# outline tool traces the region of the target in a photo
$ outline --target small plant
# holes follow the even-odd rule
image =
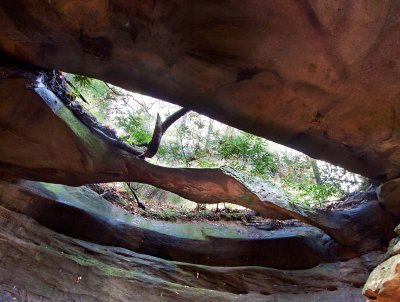
[[[73,75],[73,79],[76,84],[77,85],[81,87],[86,87],[90,85],[92,81],[89,77],[80,75]]]

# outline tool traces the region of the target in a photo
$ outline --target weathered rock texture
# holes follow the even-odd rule
[[[400,237],[397,237],[391,241],[389,248],[386,254],[386,260],[373,270],[366,283],[363,289],[364,295],[371,299],[367,301],[390,302],[400,301]],[[396,227],[396,232],[400,235],[400,225]]]
[[[24,215],[7,210],[0,205],[0,301],[67,301],[71,300],[94,301],[262,301],[308,301],[344,301],[364,301],[360,288],[367,278],[369,271],[381,260],[380,253],[372,253],[347,261],[320,265],[307,270],[278,270],[257,266],[230,267],[208,266],[163,260],[159,258],[136,253],[123,248],[100,245],[72,238],[50,231]],[[62,216],[63,212],[59,210],[58,215]]]
[[[201,224],[170,223],[153,221],[133,216],[125,211],[116,207],[86,187],[76,188],[53,184],[22,181],[15,183],[0,182],[0,240],[5,243],[0,246],[1,266],[8,278],[0,279],[0,299],[6,296],[37,300],[40,296],[53,300],[70,298],[91,301],[127,301],[128,292],[134,290],[127,284],[134,280],[135,291],[132,295],[151,301],[162,296],[168,300],[174,297],[187,301],[201,299],[261,301],[305,301],[310,298],[325,301],[362,301],[359,287],[363,285],[369,272],[384,256],[379,252],[374,252],[358,257],[340,246],[316,228],[300,226],[273,231],[266,231],[251,227],[232,227]],[[28,220],[24,215],[31,217],[47,228],[72,237],[90,241],[86,242],[53,233]],[[113,290],[106,295],[93,291],[93,286],[100,286],[106,292],[109,286],[117,286],[118,291]],[[61,263],[57,268],[57,281],[51,279],[56,263]],[[156,288],[150,293],[143,293],[149,285]],[[13,252],[23,243],[24,252]],[[175,262],[154,258],[145,254],[161,257]],[[73,290],[69,288],[73,282],[77,283]],[[107,279],[117,277],[112,283]],[[81,284],[87,289],[82,291]]]
[[[26,63],[92,76],[126,88],[176,103],[229,124],[302,151],[313,157],[326,160],[379,181],[400,177],[399,61],[400,3],[395,0],[371,1],[257,1],[195,1],[161,0],[157,1],[97,0],[84,1],[68,0],[0,1],[0,52]],[[36,76],[30,68],[17,72],[2,65],[0,72],[0,178],[10,180],[21,178],[77,185],[94,182],[126,180],[153,184],[199,202],[229,201],[249,207],[269,217],[284,219],[296,218],[320,228],[341,244],[361,254],[374,249],[387,240],[392,218],[376,201],[350,213],[308,212],[290,205],[277,194],[268,195],[244,182],[242,178],[222,170],[169,169],[150,165],[84,126],[54,95],[45,85],[32,83]],[[302,271],[294,272],[292,283],[307,288],[296,297],[267,288],[263,278],[250,272],[251,285],[243,280],[243,269],[222,271],[212,267],[213,280],[232,280],[227,283],[198,284],[200,278],[192,278],[187,286],[186,275],[174,275],[177,264],[158,260],[140,260],[140,267],[158,267],[147,276],[132,269],[132,262],[118,258],[112,249],[87,243],[52,233],[27,219],[0,208],[1,299],[31,299],[70,300],[159,300],[161,295],[170,300],[190,300],[313,301],[359,301],[360,297],[350,283],[358,285],[364,276],[348,283],[354,263],[358,274],[362,260],[355,258],[345,264],[346,281],[339,283],[340,290],[329,292],[311,289],[302,283],[306,279]],[[375,271],[365,292],[370,298],[385,301],[398,301],[398,256],[394,256]],[[399,213],[395,194],[385,198],[390,183],[381,189],[381,202],[399,219]],[[326,288],[334,290],[341,270],[336,267],[327,274],[316,273],[318,284],[328,279]],[[283,272],[263,270],[262,274],[273,273],[274,279]],[[7,188],[5,202],[12,201]],[[240,297],[232,293],[250,292]],[[292,292],[285,285],[281,291]],[[61,274],[53,275],[57,268]]]
[[[363,291],[364,295],[370,299],[369,301],[387,302],[391,302],[400,301],[400,255],[397,255],[390,258],[376,267],[369,277],[367,282],[364,287]]]
[[[57,1],[16,0],[0,2],[0,50],[20,60],[38,65],[96,77],[126,88],[182,105],[224,122],[302,151],[314,157],[344,166],[348,169],[379,180],[400,176],[399,139],[399,55],[397,43],[400,27],[398,20],[400,6],[397,0],[367,1],[288,1],[179,1],[175,0],[134,2],[125,0]]]
[[[3,182],[0,185],[0,205],[13,211],[21,213],[33,218],[43,225],[58,232],[78,238],[106,245],[118,246],[142,253],[173,260],[191,263],[225,266],[253,265],[284,269],[294,269],[309,268],[324,262],[334,262],[355,257],[350,249],[343,248],[321,231],[313,227],[305,226],[290,227],[273,231],[266,231],[251,227],[218,226],[202,223],[173,223],[152,221],[132,215],[110,203],[86,187],[76,188],[52,184],[29,182],[21,182],[17,184],[10,184]]]
[[[377,193],[379,200],[397,219],[400,219],[400,178],[396,178],[398,179],[393,179],[385,183],[378,187],[377,192]]]

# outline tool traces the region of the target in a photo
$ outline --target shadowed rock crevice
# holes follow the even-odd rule
[[[374,253],[347,261],[320,265],[308,270],[287,271],[254,266],[230,267],[206,266],[165,260],[136,253],[126,249],[100,245],[64,236],[41,226],[27,216],[10,211],[0,206],[0,273],[0,300],[58,300],[81,299],[87,301],[127,301],[132,300],[161,301],[233,301],[296,301],[303,302],[315,300],[364,301],[360,293],[360,289],[353,286],[365,283],[369,271],[381,258],[380,254]],[[338,287],[336,291],[326,290]],[[53,272],[57,272],[56,279]]]
[[[151,221],[144,218],[134,216],[116,207],[86,187],[76,188],[59,185],[33,182],[21,182],[13,184],[2,182],[0,186],[0,205],[13,211],[21,213],[33,218],[46,227],[66,235],[101,244],[122,247],[138,252],[172,260],[208,265],[229,266],[261,266],[282,269],[298,269],[312,267],[324,262],[334,262],[354,257],[353,253],[337,244],[328,236],[316,228],[307,226],[301,226],[272,231],[266,231],[260,230],[255,227],[225,226],[215,226],[208,224],[174,223]]]

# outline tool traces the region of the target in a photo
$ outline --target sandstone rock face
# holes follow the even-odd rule
[[[391,180],[400,176],[400,123],[399,112],[400,56],[398,51],[400,3],[395,0],[371,1],[188,1],[169,0],[133,2],[128,0],[0,1],[0,139],[0,178],[10,180],[23,178],[77,185],[99,181],[134,180],[154,184],[202,202],[216,202],[215,197],[220,196],[256,210],[270,217],[284,219],[295,217],[320,228],[337,240],[337,244],[314,228],[307,228],[305,236],[284,237],[305,254],[312,254],[312,258],[280,263],[270,250],[267,258],[254,258],[252,262],[237,262],[232,253],[218,259],[224,248],[215,249],[215,263],[196,256],[202,265],[171,261],[190,260],[169,245],[165,250],[165,260],[135,253],[122,247],[156,254],[165,242],[152,241],[140,247],[116,237],[107,228],[137,240],[138,229],[134,230],[103,216],[66,203],[49,203],[49,194],[11,195],[22,191],[8,188],[2,192],[3,205],[31,216],[50,228],[102,244],[122,245],[118,247],[102,246],[54,233],[21,214],[0,208],[0,299],[114,301],[144,300],[219,301],[363,301],[358,287],[364,282],[369,269],[377,263],[377,255],[369,254],[343,262],[322,264],[323,261],[345,260],[347,252],[336,248],[338,243],[352,248],[359,255],[380,247],[393,220],[377,202],[349,213],[310,213],[267,198],[222,171],[170,169],[150,165],[102,140],[75,118],[45,86],[31,86],[36,77],[28,67],[22,75],[2,67],[12,58],[39,66],[92,76],[126,88],[176,103],[229,124],[302,151],[313,157],[326,160],[379,181],[390,180],[380,188],[380,200],[396,218],[400,218],[398,180]],[[374,271],[363,292],[373,301],[392,302],[400,300],[398,241],[393,241],[389,251],[391,257]],[[320,264],[308,270],[280,271],[263,267],[214,267],[222,263],[268,265],[283,268],[299,268],[300,262],[307,267]],[[241,255],[251,255],[245,245],[255,243],[217,236],[216,242],[226,241],[229,247],[242,248]],[[87,219],[108,235],[92,237],[96,230],[85,233]],[[206,247],[190,238],[172,236],[184,246]],[[73,213],[83,214],[82,226],[67,223]],[[254,246],[265,248],[277,240],[260,239]],[[41,210],[28,201],[41,200]],[[69,210],[63,218],[60,208]]]
[[[400,236],[392,240],[386,253],[385,258],[386,260],[374,269],[370,275],[363,289],[363,294],[371,299],[367,301],[388,302],[395,302],[400,301]],[[396,233],[400,235],[400,224],[395,229]]]
[[[305,226],[290,227],[273,231],[266,231],[252,227],[214,226],[209,224],[173,223],[154,221],[134,216],[113,205],[86,187],[76,188],[59,185],[24,181],[14,184],[0,182],[0,205],[16,212],[27,215],[33,218],[43,225],[58,232],[78,238],[107,245],[122,247],[138,252],[177,261],[200,264],[224,266],[243,266],[248,265],[269,267],[281,269],[299,269],[312,267],[324,262],[334,262],[355,257],[351,251],[342,247],[321,231],[313,227]]]
[[[158,222],[136,217],[114,206],[87,188],[76,188],[53,184],[22,181],[15,183],[0,182],[0,240],[5,243],[0,246],[1,265],[0,269],[13,277],[0,280],[0,298],[26,296],[35,301],[43,297],[50,300],[63,299],[84,299],[90,301],[129,301],[129,290],[138,299],[155,300],[160,299],[189,301],[193,300],[246,301],[363,301],[360,288],[364,283],[370,271],[381,261],[383,254],[379,252],[371,252],[359,257],[344,249],[316,228],[301,226],[272,231],[260,230],[254,227],[234,227]],[[55,269],[61,277],[55,280],[51,277]],[[26,248],[20,252],[14,253],[21,243]],[[99,285],[104,294],[93,289]],[[34,218],[41,226],[24,215]],[[369,289],[366,294],[374,293],[374,289]],[[108,286],[119,289],[109,291]],[[146,290],[149,286],[154,287],[152,291]],[[59,232],[53,234],[49,229]]]
[[[383,184],[379,187],[378,186],[377,194],[379,199],[390,212],[398,219],[400,219],[400,178],[396,178],[398,179],[393,179]]]
[[[368,301],[387,302],[395,302],[400,301],[400,255],[397,255],[390,258],[378,266],[374,270],[369,277],[367,282],[364,287],[363,291],[364,295],[371,299]]]
[[[208,266],[166,260],[134,252],[127,249],[96,244],[58,234],[40,225],[27,216],[10,211],[0,206],[0,301],[71,301],[212,301],[292,301],[301,302],[318,301],[347,302],[351,301],[358,302],[365,301],[361,294],[360,288],[367,278],[370,269],[377,265],[383,255],[377,253],[372,253],[346,261],[321,265],[305,270],[277,270],[258,266],[232,267]]]
[[[369,1],[244,1],[184,2],[176,0],[149,2],[134,2],[126,0],[58,1],[28,1],[17,0],[0,2],[0,51],[20,60],[38,65],[96,77],[126,88],[179,104],[229,124],[302,151],[314,157],[344,166],[348,169],[378,180],[390,179],[400,175],[399,142],[399,54],[397,44],[400,25],[397,19],[400,7],[397,0]]]
[[[364,294],[372,300],[370,301],[387,302],[391,302],[400,301],[400,237],[398,237],[393,239],[390,243],[388,250],[386,254],[388,259],[377,267],[371,274],[363,290]],[[377,190],[378,198],[391,213],[394,216],[398,219],[400,218],[400,179],[398,178],[389,181],[381,185]],[[400,224],[395,228],[395,232],[400,235]]]

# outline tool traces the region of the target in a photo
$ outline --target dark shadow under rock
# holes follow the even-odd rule
[[[253,265],[285,269],[299,269],[312,267],[324,262],[334,262],[356,256],[335,242],[328,236],[313,226],[296,226],[270,231],[261,230],[252,226],[224,226],[202,223],[174,223],[155,221],[135,216],[113,205],[86,187],[77,188],[60,185],[22,181],[14,184],[4,182],[0,183],[0,204],[8,209],[28,215],[52,230],[74,237],[106,245],[123,247],[135,251],[167,259],[192,263],[212,265],[233,266]]]
[[[259,267],[226,267],[197,265],[166,260],[133,252],[122,248],[106,246],[71,238],[54,232],[40,225],[31,218],[0,207],[0,301],[7,301],[118,301],[273,301],[277,302],[290,301],[302,302],[315,301],[360,301],[364,301],[359,287],[365,282],[370,269],[380,261],[382,254],[373,253],[347,261],[327,264],[321,264],[311,269],[290,271]]]

